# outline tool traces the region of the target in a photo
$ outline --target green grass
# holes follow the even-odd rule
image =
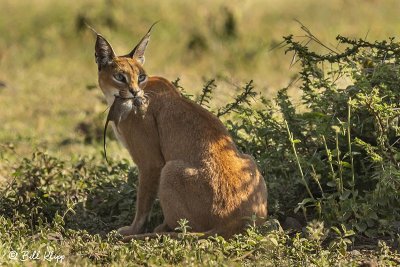
[[[354,242],[354,232],[345,228],[337,229],[326,227],[322,222],[311,221],[304,230],[304,234],[292,231],[283,231],[277,219],[271,219],[261,228],[249,227],[245,233],[228,240],[216,236],[202,240],[184,233],[189,229],[183,220],[179,229],[182,233],[177,241],[164,236],[152,240],[138,241],[134,240],[127,244],[122,243],[119,235],[113,230],[120,225],[128,223],[133,213],[134,196],[136,192],[137,174],[127,161],[113,162],[108,166],[99,164],[97,159],[82,157],[71,162],[66,162],[38,151],[15,167],[12,183],[1,192],[0,207],[6,212],[0,216],[0,262],[12,265],[26,264],[30,266],[54,265],[58,260],[69,266],[90,266],[94,265],[127,266],[147,265],[208,266],[241,266],[245,265],[268,266],[356,266],[362,262],[376,262],[381,266],[394,266],[400,262],[400,254],[391,250],[387,240],[380,240],[372,251],[365,242]],[[147,227],[153,227],[161,222],[160,206],[156,205]],[[38,258],[24,261],[26,253],[32,256],[36,251]],[[49,259],[51,252],[54,257]]]
[[[0,83],[0,145],[0,249],[0,263],[19,264],[7,258],[10,251],[37,250],[43,252],[53,250],[63,255],[68,265],[121,264],[128,261],[135,265],[151,264],[180,265],[240,265],[311,266],[344,265],[355,266],[364,259],[374,259],[382,265],[399,264],[399,256],[395,248],[399,235],[375,237],[371,246],[340,228],[339,233],[330,225],[310,224],[305,234],[283,231],[272,220],[262,229],[249,229],[247,234],[228,241],[217,238],[199,241],[188,236],[176,241],[167,239],[121,244],[116,234],[108,232],[131,221],[134,207],[136,169],[129,167],[129,154],[111,137],[108,147],[113,164],[108,167],[101,155],[101,131],[105,117],[106,105],[97,83],[97,70],[94,60],[94,35],[81,23],[85,20],[110,41],[117,53],[124,54],[131,49],[154,21],[161,20],[154,29],[146,55],[146,69],[150,75],[159,75],[171,80],[180,79],[180,83],[189,94],[199,95],[205,81],[215,78],[217,86],[213,91],[210,110],[214,110],[233,100],[245,83],[253,79],[255,89],[268,99],[279,98],[271,107],[253,100],[253,111],[244,110],[242,116],[231,116],[224,119],[242,150],[254,155],[269,178],[269,192],[275,199],[269,205],[274,219],[289,216],[299,202],[298,210],[305,212],[310,202],[301,202],[304,197],[298,174],[298,163],[304,170],[304,180],[318,201],[332,208],[326,199],[321,199],[313,174],[315,155],[307,150],[306,144],[314,145],[306,136],[301,140],[304,120],[329,125],[318,112],[299,115],[290,108],[309,111],[300,100],[304,92],[300,82],[291,86],[288,93],[294,100],[285,100],[285,93],[276,94],[279,89],[287,86],[294,76],[299,76],[300,64],[290,67],[293,53],[285,54],[285,48],[277,48],[285,36],[292,34],[305,45],[306,39],[297,20],[304,24],[324,43],[334,48],[337,44],[335,38],[338,34],[369,40],[386,39],[397,34],[400,24],[398,19],[399,1],[346,1],[342,0],[322,1],[257,0],[251,1],[204,1],[200,4],[182,0],[148,1],[110,0],[98,1],[3,0],[0,4]],[[325,187],[325,179],[336,176],[336,164],[348,163],[346,144],[357,146],[356,152],[370,150],[364,157],[385,156],[385,150],[362,140],[356,142],[347,135],[338,135],[343,153],[336,158],[333,135],[327,135],[328,147],[316,146],[317,151],[334,152],[330,169],[318,165],[327,161],[322,156],[314,171],[327,195],[334,194]],[[388,174],[370,199],[383,201],[387,184],[397,186],[396,177]],[[366,215],[372,205],[363,205],[349,197],[344,202]],[[157,205],[149,224],[150,229],[162,219]],[[288,140],[285,128],[280,128],[283,117],[289,122],[292,139]],[[297,138],[302,142],[294,144],[299,157],[293,159],[292,150],[285,150]],[[312,51],[322,52],[327,50],[313,42],[307,45]],[[344,79],[340,81],[342,88],[353,81]],[[369,81],[360,80],[358,86],[365,88]],[[46,158],[54,168],[46,171]],[[30,261],[25,264],[42,264],[46,261]],[[351,126],[339,124],[344,133]],[[377,103],[377,109],[386,109],[385,104]],[[259,138],[260,133],[276,139]],[[376,178],[382,169],[376,168]],[[315,129],[308,129],[311,137]],[[293,184],[298,191],[290,191]],[[344,168],[345,179],[349,170]],[[334,216],[328,222],[337,220]]]

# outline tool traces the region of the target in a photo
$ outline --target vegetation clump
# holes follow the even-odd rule
[[[310,49],[310,43],[324,45],[304,27],[307,34],[306,45],[290,36],[284,38],[286,52],[292,53],[294,63],[300,64],[301,70],[290,86],[279,91],[275,99],[269,100],[255,92],[253,81],[248,81],[229,104],[219,108],[210,108],[214,93],[218,91],[217,80],[207,81],[201,94],[196,97],[184,94],[212,111],[223,120],[241,150],[255,158],[268,183],[270,219],[260,228],[249,225],[247,231],[229,240],[216,236],[203,240],[186,232],[190,229],[187,221],[181,221],[178,230],[181,234],[177,241],[164,236],[153,240],[134,241],[124,245],[114,229],[131,221],[136,193],[137,171],[126,161],[112,161],[107,165],[95,158],[81,157],[68,162],[39,151],[34,153],[31,158],[24,158],[15,167],[11,179],[0,195],[0,262],[19,264],[24,251],[52,252],[64,256],[63,261],[69,264],[84,265],[100,264],[115,265],[128,262],[133,265],[225,265],[308,266],[353,265],[369,261],[384,265],[396,265],[400,263],[398,248],[400,240],[400,137],[399,131],[400,99],[400,44],[393,39],[371,43],[364,40],[352,40],[341,36],[337,37],[342,51],[325,46],[327,53],[316,53]],[[288,217],[294,217],[303,224],[303,230],[282,229],[281,224]],[[148,232],[163,219],[157,204],[148,223]],[[287,92],[296,85],[301,92],[301,103],[295,103]],[[29,261],[39,266],[46,261]],[[17,253],[17,258],[10,258],[12,250]],[[179,78],[174,84],[179,88]]]

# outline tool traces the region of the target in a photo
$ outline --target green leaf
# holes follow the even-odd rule
[[[330,182],[327,182],[327,186],[332,187],[336,187],[336,182],[332,181],[328,181]]]
[[[351,169],[351,164],[347,162],[343,161],[342,160],[341,164],[343,167]]]
[[[303,206],[308,203],[314,202],[315,200],[311,198],[307,198],[303,199],[303,201],[297,205],[302,205]]]
[[[371,211],[368,213],[368,217],[375,220],[378,220],[379,218],[376,212],[375,211]]]
[[[331,229],[332,230],[339,236],[341,236],[341,232],[336,226],[332,226]]]
[[[346,230],[344,237],[347,237],[355,235],[355,232],[352,230],[348,230],[347,232]]]
[[[344,194],[341,194],[340,199],[340,200],[344,200],[348,199],[349,195],[350,197],[351,191],[349,190],[347,190],[342,193]]]
[[[362,222],[357,223],[355,225],[356,229],[360,232],[364,232],[367,228],[367,227],[366,223]]]
[[[276,246],[278,246],[279,245],[277,240],[273,237],[270,237],[269,240]]]
[[[315,200],[311,198],[304,198],[306,199],[302,199],[304,200],[296,205],[298,205],[294,210],[295,214],[296,213],[300,210],[298,209],[305,208],[305,205],[308,203],[314,202]]]

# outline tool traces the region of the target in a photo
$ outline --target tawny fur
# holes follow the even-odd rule
[[[137,82],[140,73],[145,73],[142,66],[144,60],[143,51],[132,51],[128,56],[116,57],[111,47],[100,34],[97,39],[102,38],[96,45],[96,56],[99,62],[99,84],[109,103],[112,104],[114,94],[127,95],[131,88],[139,95],[145,96],[148,101],[142,113],[130,112],[114,129],[118,137],[128,150],[139,171],[139,181],[135,217],[131,225],[119,228],[121,235],[141,238],[149,235],[142,235],[145,223],[155,199],[159,198],[165,221],[153,231],[158,233],[171,232],[178,226],[177,221],[184,218],[188,220],[192,231],[221,235],[227,238],[241,231],[252,216],[257,216],[257,224],[262,223],[267,214],[267,194],[265,181],[252,158],[239,152],[227,130],[218,118],[197,104],[181,96],[177,89],[166,79],[159,77],[148,77],[144,83]],[[125,85],[115,81],[112,76],[116,73],[122,73],[128,77]],[[143,47],[143,41],[148,42],[147,34],[135,49]],[[106,58],[102,58],[104,50],[111,49],[105,53]]]

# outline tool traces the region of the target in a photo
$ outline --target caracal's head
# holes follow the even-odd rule
[[[95,56],[98,67],[98,76],[99,84],[106,98],[109,105],[113,103],[116,97],[128,100],[131,99],[134,106],[140,110],[146,110],[148,103],[148,101],[143,89],[146,85],[148,77],[143,67],[145,60],[144,53],[150,38],[150,32],[154,24],[130,53],[122,56],[117,56],[109,42],[101,35],[96,33],[97,37],[95,48]]]

